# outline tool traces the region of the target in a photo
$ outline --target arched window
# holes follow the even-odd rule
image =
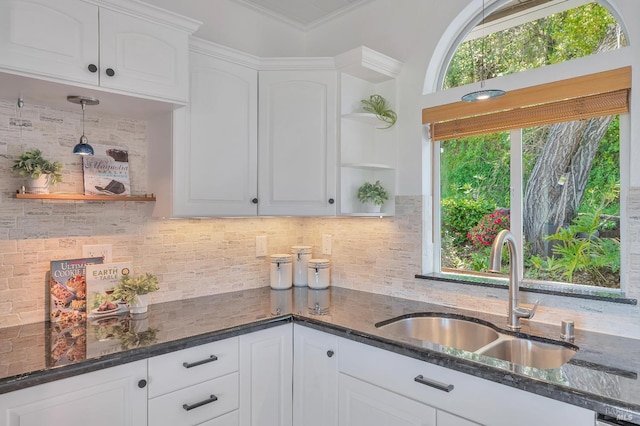
[[[509,228],[519,241],[523,278],[531,284],[575,289],[576,284],[618,290],[621,286],[621,248],[624,244],[621,191],[625,190],[621,177],[621,138],[620,117],[627,121],[630,69],[612,60],[612,70],[597,64],[599,55],[626,46],[626,37],[609,11],[601,4],[571,1],[530,2],[515,1],[501,4],[455,50],[446,72],[440,77],[444,90],[489,79],[493,88],[508,74],[511,79],[537,72],[540,67],[549,68],[541,73],[544,83],[509,92],[502,98],[481,104],[460,102],[423,109],[423,122],[430,125],[430,137],[433,145],[433,208],[434,272],[472,279],[486,279],[490,247],[498,231]],[[539,6],[526,8],[528,2]]]

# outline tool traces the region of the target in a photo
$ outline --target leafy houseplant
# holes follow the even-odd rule
[[[379,207],[387,200],[389,199],[388,193],[382,185],[378,179],[374,184],[367,182],[363,183],[359,188],[357,194],[358,200],[363,203],[372,205],[377,206],[376,210],[379,211]]]
[[[137,276],[123,275],[118,285],[114,290],[111,297],[116,300],[122,299],[129,303],[132,313],[141,313],[146,312],[147,308],[146,303],[146,294],[159,290],[158,280],[157,276],[149,273]]]
[[[48,193],[48,189],[49,185],[54,185],[62,181],[62,172],[63,166],[60,162],[47,160],[42,157],[42,153],[38,148],[22,153],[14,162],[12,169],[18,171],[21,176],[24,176],[34,181],[44,178],[46,181],[35,184],[32,182],[28,186],[32,189],[28,192],[43,193]]]
[[[387,123],[387,126],[379,129],[387,129],[391,127],[396,123],[397,117],[396,113],[391,109],[387,100],[379,94],[370,95],[370,98],[361,100],[364,111],[375,114],[379,120]]]

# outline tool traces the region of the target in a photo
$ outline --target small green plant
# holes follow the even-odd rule
[[[359,188],[357,194],[358,200],[364,203],[370,202],[375,205],[382,205],[385,201],[389,199],[388,193],[385,189],[381,184],[378,179],[374,184],[367,182],[363,183]]]
[[[59,162],[56,161],[52,162],[43,158],[42,153],[39,149],[33,149],[22,154],[15,160],[12,169],[18,171],[21,176],[25,176],[34,179],[38,179],[42,175],[48,175],[49,183],[54,185],[62,181],[62,173],[63,165]]]
[[[390,107],[388,101],[380,95],[374,94],[368,99],[361,100],[364,111],[375,114],[379,120],[387,123],[387,126],[379,129],[387,129],[393,126],[397,120],[397,115]]]
[[[123,275],[118,285],[114,290],[111,296],[113,300],[124,300],[131,304],[132,303],[136,303],[138,295],[144,295],[158,290],[159,288],[157,276],[147,273],[140,275],[134,277],[130,275]]]

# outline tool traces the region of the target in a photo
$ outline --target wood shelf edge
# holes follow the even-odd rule
[[[54,200],[64,200],[87,201],[156,201],[156,198],[154,194],[149,195],[135,196],[102,195],[67,194],[35,194],[19,193],[19,192],[15,194],[15,198],[20,199],[31,199]]]

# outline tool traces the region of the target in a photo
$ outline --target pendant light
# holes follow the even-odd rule
[[[483,0],[482,3],[482,31],[481,54],[482,52],[481,61],[481,79],[480,84],[481,90],[469,93],[462,96],[461,100],[465,102],[474,102],[494,99],[503,96],[506,92],[499,89],[485,89],[485,78],[486,74],[485,67],[485,45],[486,43],[484,29],[485,31],[485,1]]]
[[[100,101],[96,98],[85,96],[68,96],[67,99],[68,101],[76,104],[80,104],[82,108],[82,135],[80,138],[79,143],[75,145],[73,149],[73,153],[77,155],[87,156],[88,155],[94,155],[94,149],[89,145],[87,137],[85,135],[85,131],[84,127],[85,123],[85,111],[86,105],[98,105]]]

